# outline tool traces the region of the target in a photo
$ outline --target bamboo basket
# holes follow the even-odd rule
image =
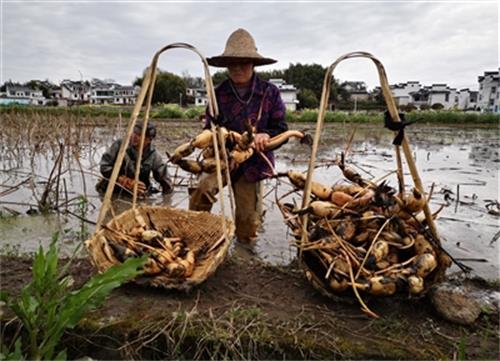
[[[292,230],[296,240],[295,245],[297,246],[299,263],[311,285],[322,294],[333,299],[338,300],[348,294],[355,295],[362,306],[362,310],[372,316],[377,317],[362,300],[360,293],[354,285],[360,273],[353,275],[351,263],[349,252],[338,251],[344,253],[351,271],[347,276],[350,287],[339,292],[333,290],[328,280],[333,265],[329,268],[316,250],[312,251],[310,239],[312,230],[309,214],[305,212],[298,218],[296,213],[291,212],[290,205],[286,205],[281,198],[276,200],[281,210],[287,224]],[[331,80],[335,67],[343,60],[353,58],[367,58],[373,61],[377,69],[384,98],[391,118],[398,124],[401,120],[389,87],[385,70],[381,62],[370,53],[362,52],[353,52],[339,57],[327,70],[325,75],[321,100],[317,121],[311,156],[303,190],[301,210],[310,209],[313,179],[317,151],[326,112],[329,97]],[[435,282],[443,279],[446,269],[451,263],[451,259],[441,246],[441,242],[427,200],[423,207],[426,225],[420,224],[425,231],[427,236],[432,239],[432,248],[435,253],[437,266],[432,272],[425,277],[425,289],[419,295],[425,294]],[[396,161],[396,171],[399,188],[399,196],[403,197],[405,190],[405,184],[403,176],[401,150],[402,149],[413,181],[414,187],[420,194],[425,195],[421,180],[411,153],[407,136],[403,135],[401,145],[395,145]],[[369,248],[360,268],[363,268],[364,262],[373,249]],[[333,230],[330,236],[338,241],[337,236]],[[378,235],[370,241],[375,244]],[[357,261],[352,257],[353,262]]]
[[[219,129],[212,124],[212,139],[215,153],[221,212],[220,216],[206,212],[196,212],[164,206],[137,206],[138,182],[144,141],[149,118],[159,56],[167,50],[179,48],[190,50],[196,53],[203,62],[209,112],[215,117],[219,114],[213,85],[206,59],[195,47],[185,43],[172,43],[156,52],[147,71],[127,128],[126,136],[121,145],[107,188],[97,221],[95,234],[85,243],[95,267],[101,272],[120,262],[118,256],[110,254],[110,243],[123,241],[139,224],[138,215],[150,225],[146,228],[168,233],[170,237],[180,238],[190,251],[194,253],[195,259],[193,272],[185,277],[173,277],[167,272],[166,263],[159,266],[165,266],[161,272],[137,278],[135,282],[142,284],[169,289],[187,290],[207,279],[225,259],[234,234],[234,222],[225,216],[223,196],[223,185],[221,167],[221,155],[226,159],[225,149],[219,149]],[[135,183],[132,199],[132,208],[112,218],[107,224],[103,225],[104,219],[110,207],[111,196],[136,122],[143,105],[145,106],[141,139],[135,176]]]
[[[196,255],[196,266],[192,275],[186,278],[171,277],[167,272],[162,272],[152,277],[142,277],[135,280],[135,282],[168,289],[188,290],[202,282],[215,272],[217,268],[224,260],[228,252],[230,243],[225,241],[228,234],[224,234],[220,222],[220,217],[206,212],[200,212],[180,210],[175,208],[155,206],[142,206],[137,209],[141,215],[152,223],[157,230],[169,230],[171,234],[183,239],[189,249],[193,250]],[[113,229],[125,234],[129,234],[137,224],[134,210],[128,210],[109,221],[107,225],[96,233],[87,246],[96,267],[101,272],[120,262],[116,257],[109,259],[104,250],[104,242],[117,237],[117,233],[112,231]],[[234,226],[231,224],[228,230],[229,235],[234,232]]]

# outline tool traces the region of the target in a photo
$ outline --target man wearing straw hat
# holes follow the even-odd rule
[[[167,165],[163,162],[160,154],[151,143],[156,135],[156,127],[150,122],[148,122],[145,137],[140,171],[138,185],[138,196],[144,196],[150,193],[153,189],[150,180],[151,172],[156,181],[161,185],[163,194],[171,193],[172,189],[172,184],[167,169]],[[142,126],[142,121],[138,121],[135,125],[119,174],[115,188],[120,187],[120,190],[125,190],[129,192],[133,192],[135,173],[141,137]],[[122,142],[122,140],[117,140],[111,146],[102,156],[100,164],[100,171],[104,178],[96,185],[96,189],[100,192],[104,192],[108,184],[107,179],[109,179]]]
[[[220,84],[215,91],[220,114],[218,119],[213,119],[207,109],[206,120],[206,128],[210,127],[211,122],[241,133],[245,132],[245,123],[249,122],[256,130],[253,145],[256,153],[232,172],[231,177],[235,197],[236,209],[236,236],[240,242],[252,244],[256,239],[257,231],[260,221],[260,215],[257,211],[260,193],[260,181],[273,174],[274,156],[271,151],[264,151],[269,139],[283,132],[288,129],[285,119],[285,107],[280,95],[279,89],[274,85],[259,78],[254,71],[254,67],[276,63],[276,60],[264,57],[257,52],[255,41],[248,31],[239,28],[229,36],[223,54],[206,59],[209,64],[216,67],[227,67],[229,78]],[[199,210],[210,211],[217,192],[216,184],[213,178],[201,176],[198,188],[192,192],[189,205],[191,210]]]

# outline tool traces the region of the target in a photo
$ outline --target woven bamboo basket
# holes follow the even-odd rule
[[[154,224],[154,228],[163,233],[166,229],[174,237],[178,237],[182,239],[190,250],[194,251],[196,258],[195,268],[191,276],[184,278],[172,277],[165,271],[151,277],[144,276],[135,280],[135,282],[168,289],[188,290],[204,281],[215,272],[218,266],[225,260],[230,244],[225,238],[231,239],[234,232],[234,226],[228,221],[229,226],[226,234],[223,233],[220,217],[206,212],[200,212],[181,210],[175,208],[155,206],[142,206],[136,209],[145,219]],[[88,243],[87,248],[97,269],[101,272],[120,262],[116,257],[109,258],[104,249],[106,243],[120,238],[115,229],[124,234],[130,234],[134,228],[138,226],[134,210],[129,209],[108,222],[106,226],[100,229]]]
[[[155,272],[149,272],[150,276],[142,276],[133,281],[143,284],[170,289],[187,290],[205,280],[213,273],[225,258],[234,235],[234,224],[225,215],[221,166],[221,155],[226,158],[225,149],[219,149],[219,129],[212,125],[212,137],[215,153],[221,212],[220,216],[206,212],[196,212],[164,206],[138,206],[137,202],[139,173],[146,130],[150,112],[159,55],[168,50],[178,48],[190,50],[198,54],[204,67],[209,111],[215,118],[219,114],[211,77],[206,59],[197,49],[187,43],[173,43],[159,50],[154,56],[146,74],[127,128],[127,134],[122,143],[107,188],[97,221],[96,230],[92,237],[85,242],[93,263],[101,273],[124,258],[117,247],[135,244],[123,240],[135,239],[129,235],[140,225],[139,218],[143,220],[142,230],[154,230],[180,240],[185,247],[181,253],[190,252],[194,255],[194,269],[183,277],[167,272],[169,262],[163,262],[161,257],[155,257],[158,253],[149,245],[142,245],[139,254],[147,253],[154,257],[155,264],[160,260]],[[103,222],[111,203],[111,198],[121,165],[138,117],[143,105],[145,106],[143,118],[143,123],[132,200],[132,208],[112,218],[105,226]],[[181,259],[174,255],[174,261]],[[165,247],[159,251],[169,251]],[[164,243],[157,243],[160,247]],[[160,267],[162,272],[157,272]]]
[[[373,245],[378,238],[380,234],[369,236],[360,257],[355,253],[355,245],[350,244],[336,233],[330,225],[324,226],[323,231],[328,230],[330,239],[333,243],[326,241],[321,245],[322,249],[318,251],[314,244],[319,238],[312,234],[318,230],[317,223],[313,227],[311,221],[316,222],[323,221],[322,225],[330,224],[331,221],[341,223],[351,217],[348,212],[342,212],[346,209],[339,206],[339,212],[330,218],[326,216],[322,218],[309,212],[300,213],[294,211],[289,203],[285,203],[285,199],[281,198],[276,200],[283,214],[285,221],[292,231],[298,251],[298,259],[307,279],[321,294],[336,300],[342,299],[347,295],[355,295],[362,306],[363,311],[372,316],[376,316],[362,300],[361,294],[371,297],[370,293],[363,293],[356,285],[360,278],[383,274],[383,270],[376,274],[377,269],[366,271],[363,266],[373,250]],[[382,91],[390,116],[395,123],[402,123],[390,90],[384,68],[381,62],[371,54],[364,52],[353,52],[340,57],[329,67],[325,75],[321,102],[307,175],[303,180],[302,186],[295,186],[303,190],[301,210],[313,209],[311,201],[321,201],[312,191],[316,156],[327,107],[333,70],[341,61],[351,58],[368,58],[374,62],[378,71]],[[431,273],[425,275],[425,290],[418,292],[418,296],[425,294],[435,282],[443,279],[446,269],[451,265],[451,259],[441,246],[441,242],[436,229],[433,216],[426,199],[421,214],[425,214],[425,221],[419,221],[418,228],[424,234],[426,238],[431,240],[429,252],[435,255],[436,266]],[[401,150],[402,149],[413,181],[414,187],[421,195],[425,194],[409,145],[407,136],[402,131],[399,138],[403,140],[399,145],[395,145],[396,161],[396,172],[399,189],[398,195],[402,200],[405,193],[405,185],[403,176]],[[345,260],[350,272],[344,271],[343,287],[332,286],[331,276],[337,266],[324,260]],[[361,212],[367,208],[360,207],[353,211],[359,211],[357,220],[351,223],[359,222]],[[386,223],[382,227],[390,223],[391,215],[384,214]],[[357,273],[351,265],[351,262],[358,265]],[[410,290],[407,286],[405,297],[406,299]],[[402,292],[390,294],[395,297]],[[412,251],[416,250],[418,246],[413,246]],[[331,253],[325,255],[324,249]],[[334,250],[332,244],[339,248]],[[344,286],[349,283],[349,287]],[[368,283],[370,287],[374,286]]]

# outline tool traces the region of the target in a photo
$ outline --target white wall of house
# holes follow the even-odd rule
[[[462,110],[467,109],[469,108],[470,100],[470,93],[469,89],[461,89],[458,93],[458,97],[457,108]]]
[[[68,80],[64,80],[61,84],[61,97],[68,101],[79,102],[89,102],[90,98],[91,90],[90,86],[87,85],[82,82],[76,81],[75,82]]]
[[[5,98],[4,104],[14,103],[30,105],[45,105],[48,100],[43,95],[42,90],[32,89],[28,87],[20,86],[11,86],[7,85],[6,88]]]
[[[404,96],[400,96],[394,97],[396,104],[401,106],[402,105],[407,105],[409,104],[411,99],[410,96],[406,95],[402,95]]]
[[[190,96],[194,98],[194,105],[197,106],[207,106],[208,104],[208,99],[206,90],[203,88],[187,88],[186,91],[186,95]]]
[[[430,92],[428,101],[428,105],[432,106],[435,104],[439,104],[443,105],[444,109],[451,109],[457,106],[458,102],[458,94],[455,88],[450,88],[445,84],[433,84],[430,89]]]
[[[418,81],[409,81],[409,82],[392,85],[390,87],[392,93],[395,100],[396,104],[401,105],[406,105],[412,102],[412,98],[410,94],[418,92],[422,87]]]
[[[195,106],[207,106],[208,104],[208,99],[206,95],[196,95],[195,98]]]
[[[294,85],[288,84],[282,79],[270,79],[269,82],[277,86],[280,91],[280,95],[287,110],[292,111],[296,111],[298,102],[297,97],[297,90]]]
[[[96,79],[94,79],[91,84],[90,104],[108,105],[112,104],[119,105],[126,105],[135,104],[137,96],[140,87],[125,86],[112,82],[110,83]]]
[[[486,112],[491,112],[500,113],[500,91],[499,71],[485,72],[484,75],[478,77],[479,86],[478,97],[478,105],[481,111]]]
[[[296,111],[297,106],[298,102],[297,98],[297,94],[296,90],[281,90],[281,97],[285,106],[287,110],[292,111]]]

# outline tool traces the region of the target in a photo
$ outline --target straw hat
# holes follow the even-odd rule
[[[254,39],[248,31],[240,28],[232,33],[227,40],[224,52],[221,55],[212,57],[207,59],[208,64],[217,67],[226,67],[232,64],[246,62],[252,62],[256,66],[272,64],[277,61],[273,59],[264,57],[257,52],[257,48]]]

